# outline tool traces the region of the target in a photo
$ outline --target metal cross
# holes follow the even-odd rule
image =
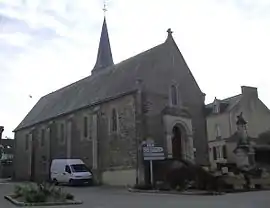
[[[104,5],[103,9],[104,13],[104,16],[107,11],[107,4],[106,0],[103,0]]]

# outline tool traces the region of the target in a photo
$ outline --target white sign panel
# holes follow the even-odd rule
[[[143,147],[143,152],[144,160],[164,160],[165,158],[164,151],[163,147],[156,147],[153,145],[154,146],[149,146]]]

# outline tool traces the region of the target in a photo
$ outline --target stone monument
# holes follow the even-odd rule
[[[246,170],[247,171],[252,169],[255,165],[255,151],[252,145],[249,140],[247,132],[247,123],[244,119],[243,117],[243,113],[241,112],[239,116],[237,116],[237,123],[236,121],[237,129],[237,134],[239,138],[236,149],[235,148],[234,152],[236,155],[236,163],[238,168],[242,170]]]

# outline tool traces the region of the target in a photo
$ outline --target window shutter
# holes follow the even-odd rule
[[[177,89],[175,85],[172,85],[171,88],[171,101],[172,105],[176,106],[178,104],[177,99]]]

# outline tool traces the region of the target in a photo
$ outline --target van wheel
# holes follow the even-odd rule
[[[74,182],[71,178],[69,181],[69,185],[72,186],[74,185]]]
[[[54,178],[53,180],[53,184],[57,186],[59,184],[57,180]]]

